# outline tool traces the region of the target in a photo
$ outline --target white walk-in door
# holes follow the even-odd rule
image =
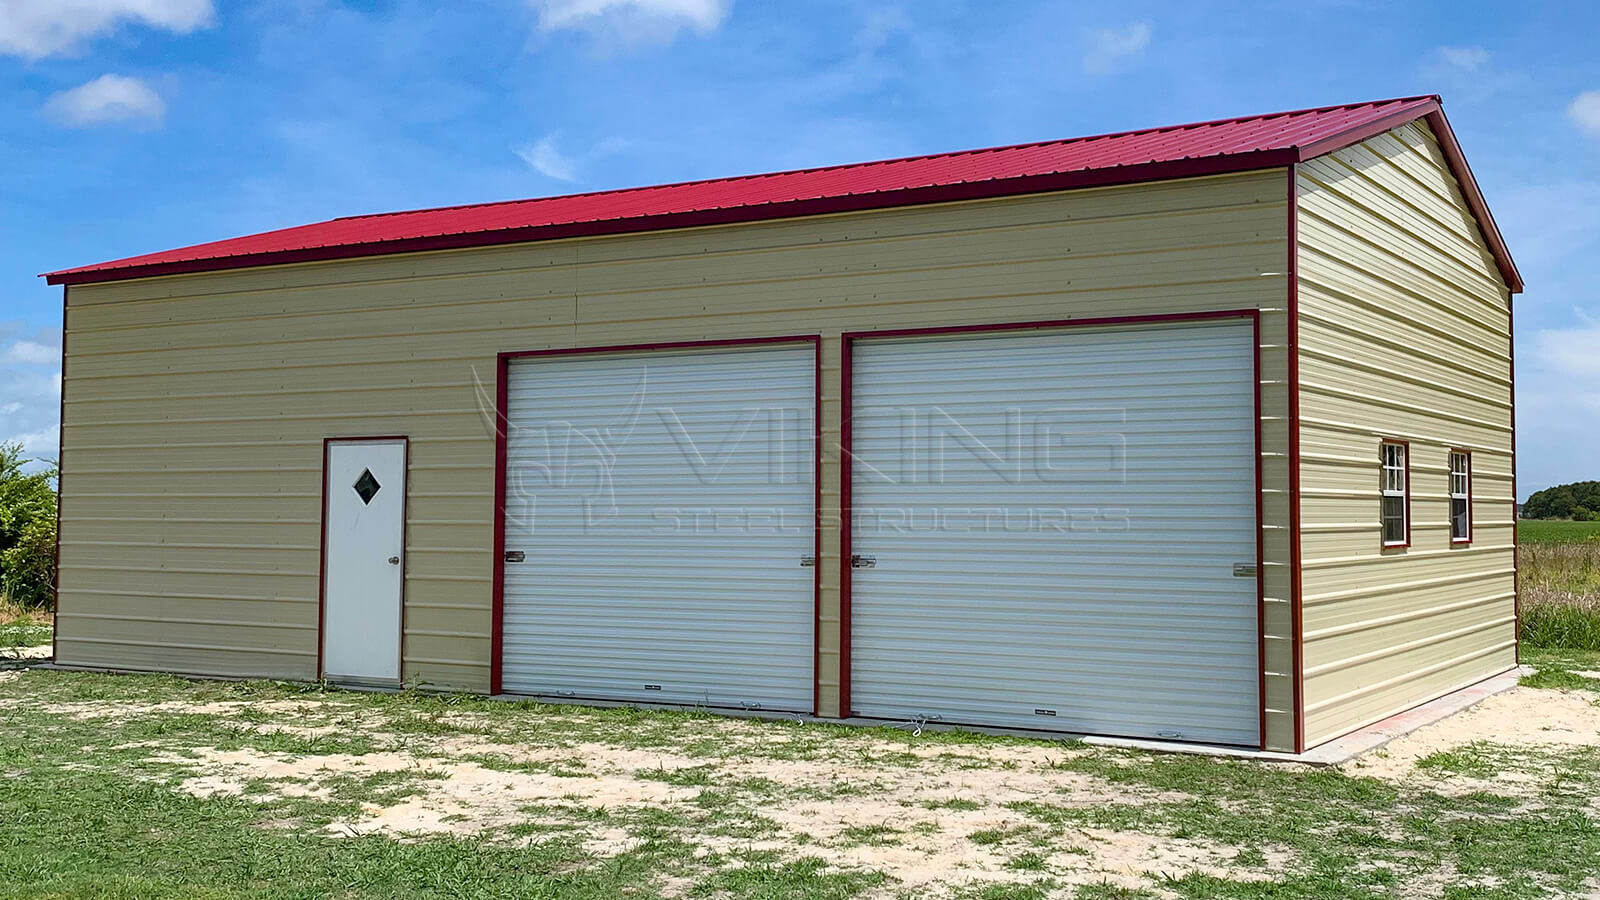
[[[811,710],[813,689],[815,349],[810,343],[525,357],[509,362],[502,687],[507,693],[789,711]]]
[[[1253,328],[1245,318],[1190,323],[860,340],[853,348],[851,552],[861,557],[851,571],[852,707],[863,716],[1253,745],[1259,741]]]
[[[406,481],[406,446],[403,439],[329,441],[325,461],[324,560],[322,643],[323,676],[341,682],[391,684],[400,680],[402,594]]]

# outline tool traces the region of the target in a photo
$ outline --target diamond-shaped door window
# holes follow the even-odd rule
[[[352,486],[363,502],[367,506],[382,487],[369,469],[365,469],[362,474]]]

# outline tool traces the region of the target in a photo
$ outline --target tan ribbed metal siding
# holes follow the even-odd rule
[[[1281,749],[1292,743],[1287,515],[1285,310],[1288,219],[1282,169],[1236,175],[729,226],[197,274],[73,287],[68,315],[60,647],[62,663],[304,678],[314,676],[320,447],[326,436],[404,433],[412,438],[404,655],[406,679],[474,691],[488,687],[494,444],[481,404],[493,401],[496,351],[823,333],[823,507],[821,711],[838,710],[840,333],[844,331],[1247,308],[1262,308],[1264,531],[1266,550],[1268,744]]]
[[[1420,121],[1298,167],[1300,405],[1306,734],[1308,747],[1510,667],[1515,661],[1509,294],[1430,132]],[[1383,437],[1410,441],[1412,544],[1404,549],[1383,549],[1379,527],[1378,446]],[[1447,454],[1452,447],[1473,451],[1473,543],[1454,547],[1449,540]]]

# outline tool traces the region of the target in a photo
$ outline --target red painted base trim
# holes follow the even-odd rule
[[[619,353],[641,353],[776,344],[811,344],[815,355],[814,406],[814,527],[813,546],[818,562],[813,568],[813,594],[814,612],[813,657],[820,660],[821,570],[821,450],[820,431],[821,409],[821,335],[798,335],[596,346],[501,352],[497,354],[496,369],[494,524],[490,681],[490,695],[503,694],[505,533],[508,432],[508,374],[511,361],[524,358]],[[813,713],[819,702],[818,668],[814,664],[813,685]]]

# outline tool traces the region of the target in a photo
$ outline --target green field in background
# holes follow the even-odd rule
[[[1518,538],[1521,543],[1547,544],[1574,543],[1589,541],[1600,541],[1600,521],[1583,522],[1560,520],[1519,520],[1518,525]]]

